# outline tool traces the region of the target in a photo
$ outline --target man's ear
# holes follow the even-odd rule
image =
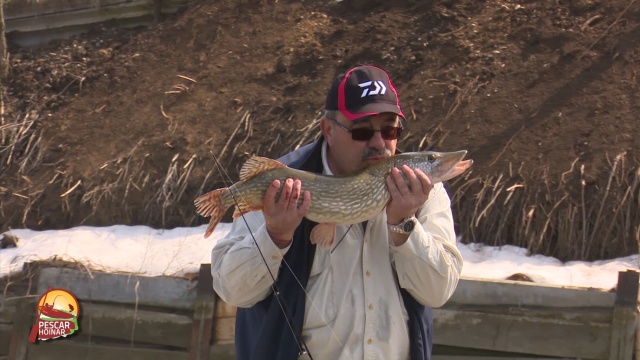
[[[332,146],[334,141],[333,136],[333,128],[334,124],[329,119],[322,117],[320,125],[321,131],[329,146]]]

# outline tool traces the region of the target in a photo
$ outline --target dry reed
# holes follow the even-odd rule
[[[573,177],[572,181],[560,181],[554,184],[543,173],[521,185],[522,177],[518,174],[506,179],[502,174],[475,176],[470,173],[447,184],[452,200],[457,231],[462,237],[464,242],[479,242],[489,245],[500,246],[510,244],[528,249],[529,254],[541,254],[554,256],[562,260],[595,260],[627,255],[637,252],[637,235],[640,230],[640,167],[634,167],[625,162],[626,154],[620,153],[610,168],[607,177],[589,182],[584,179],[585,164],[578,171],[573,167],[561,177]]]
[[[518,169],[510,164],[508,173],[481,175],[472,171],[445,184],[451,196],[457,232],[465,242],[477,242],[495,246],[514,245],[528,249],[529,253],[554,256],[562,260],[590,260],[603,259],[636,253],[640,243],[640,168],[621,152],[600,179],[588,182],[585,178],[585,164],[574,161],[569,169],[553,180],[544,170],[525,178],[522,174],[522,163]],[[78,179],[53,167],[47,184],[42,189],[15,188],[5,195],[23,201],[23,210],[12,226],[40,221],[45,194],[55,191],[60,202],[59,209],[69,218],[63,226],[73,226],[81,224],[104,225],[109,223],[142,224],[162,228],[193,225],[207,221],[195,215],[192,200],[202,193],[224,185],[211,157],[206,154],[178,154],[156,171],[148,166],[147,156],[138,143],[126,154],[106,162],[94,172],[99,175],[89,179]],[[237,178],[238,168],[253,154],[276,158],[319,137],[320,111],[300,129],[270,126],[277,119],[291,120],[296,114],[281,115],[270,112],[258,119],[254,111],[246,110],[238,114],[239,123],[229,138],[224,139],[215,149],[231,178]],[[38,114],[22,113],[11,118],[4,116],[0,125],[0,160],[26,178],[43,159],[43,138],[36,125]],[[429,150],[438,147],[447,131],[435,129],[425,137],[407,136],[405,150]],[[264,141],[251,141],[258,130]],[[473,90],[464,90],[459,93],[469,97]],[[452,104],[451,114],[457,107]],[[0,215],[4,209],[0,204]]]

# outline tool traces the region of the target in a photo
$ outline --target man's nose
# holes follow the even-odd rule
[[[376,149],[380,150],[385,148],[386,146],[383,138],[380,131],[376,131],[374,134],[373,138],[369,141],[369,146]]]

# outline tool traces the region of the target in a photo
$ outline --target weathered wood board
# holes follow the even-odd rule
[[[230,318],[216,318],[214,326],[214,345],[218,345],[233,344],[235,341],[235,317]]]
[[[6,31],[9,35],[12,31],[30,32],[59,29],[67,27],[98,23],[113,19],[136,18],[151,14],[153,5],[150,1],[139,0],[138,1],[124,2],[111,6],[103,8],[92,7],[77,9],[70,12],[53,13],[45,16],[31,16],[8,19],[6,22]]]
[[[96,345],[94,344],[84,344],[66,340],[57,340],[46,344],[46,346],[38,346],[42,344],[33,344],[29,343],[27,347],[28,353],[28,360],[44,359],[51,360],[114,360],[125,359],[148,360],[189,360],[188,353],[183,351],[172,351],[134,347]]]
[[[434,309],[434,343],[436,344],[478,349],[550,356],[591,359],[607,359],[611,330],[611,323],[601,323],[602,316],[594,316],[593,322],[587,313],[574,319],[571,315],[557,314],[557,318],[551,318],[533,313],[526,315],[515,315],[491,313],[438,309]]]
[[[16,301],[14,300],[7,301],[0,298],[0,324],[6,324],[13,323],[14,319],[14,315],[16,312]]]
[[[210,348],[209,360],[235,360],[235,347],[233,343],[229,345],[217,345]]]
[[[190,360],[204,360],[209,357],[210,347],[213,342],[213,330],[215,318],[216,295],[211,285],[213,281],[211,273],[211,268],[210,264],[202,264],[198,276],[197,296],[194,303],[193,320],[191,331],[191,342],[189,352]]]
[[[79,327],[84,335],[98,336],[124,340],[131,340],[135,343],[144,343],[173,346],[187,349],[191,340],[191,328],[192,320],[190,316],[151,311],[137,310],[115,306],[102,305],[82,303]]]
[[[508,360],[560,360],[555,357],[534,357],[536,358],[528,357],[516,357],[508,356],[510,357],[498,356],[484,356],[462,355],[439,355],[435,354],[437,355],[432,355],[432,360]]]
[[[67,1],[53,0],[38,0],[30,1],[18,0],[5,3],[5,31],[9,40],[22,46],[30,46],[47,43],[51,40],[65,38],[85,32],[97,24],[109,21],[116,21],[118,27],[134,27],[151,25],[155,19],[161,18],[161,14],[173,14],[186,5],[186,0],[71,0]]]
[[[238,308],[225,302],[221,300],[220,300],[216,302],[215,312],[215,316],[216,318],[220,318],[235,317]]]
[[[640,274],[632,270],[619,273],[615,305],[614,304],[609,359],[612,360],[631,360],[633,357],[633,348],[634,333],[638,316],[638,305],[637,300],[639,291]]]
[[[235,340],[235,324],[237,308],[219,299],[217,300],[215,311],[214,334],[214,345],[219,345],[234,344]]]
[[[4,356],[8,355],[11,338],[13,331],[13,324],[0,324],[0,356]]]
[[[45,16],[51,14],[81,10],[86,9],[107,7],[117,5],[128,1],[126,0],[23,0],[19,1],[11,1],[5,4],[5,20],[9,20],[35,16]],[[153,0],[141,0],[149,3]]]
[[[598,307],[609,308],[613,306],[616,296],[614,292],[603,291],[602,289],[593,289],[565,286],[543,285],[533,283],[503,280],[476,279],[462,278],[459,282],[457,288],[447,304],[502,305],[520,306],[525,307],[529,306],[564,307],[574,308],[589,307]]]
[[[86,272],[74,269],[60,268],[45,268],[40,270],[37,289],[40,294],[46,292],[48,286],[65,289],[71,292],[79,299],[85,300],[132,304],[169,308],[188,309],[193,309],[193,305],[196,295],[195,287],[198,282],[191,282],[187,279],[167,277],[152,277],[136,275],[116,274],[111,274],[99,272],[94,272],[90,275]]]

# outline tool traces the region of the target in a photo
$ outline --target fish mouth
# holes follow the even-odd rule
[[[366,162],[374,162],[389,157],[384,155],[378,155],[380,156],[375,156],[365,159]]]
[[[473,162],[473,160],[463,160],[456,164],[454,168],[448,172],[445,176],[447,180],[453,178],[462,174],[463,173],[472,166]]]
[[[449,169],[442,175],[443,181],[448,180],[460,175],[472,166],[474,160],[463,160],[467,153],[466,149],[459,151],[445,154],[442,165],[441,165],[443,169]]]

